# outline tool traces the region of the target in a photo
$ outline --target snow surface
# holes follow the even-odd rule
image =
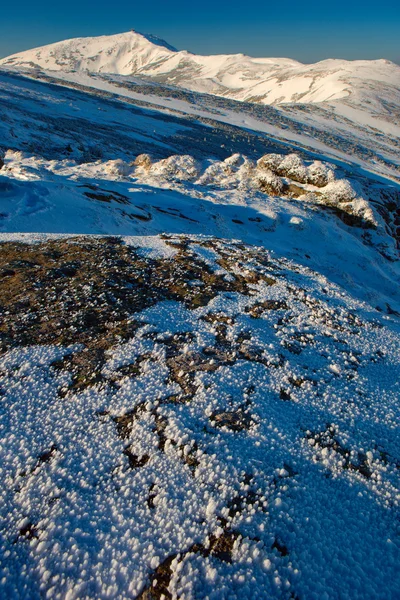
[[[397,323],[372,314],[370,308],[309,269],[265,252],[267,272],[276,278],[275,285],[257,283],[251,296],[221,292],[206,306],[191,311],[178,302],[160,302],[133,317],[143,324],[133,339],[111,349],[103,371],[105,376],[143,355],[140,372],[135,378],[124,377],[117,386],[93,386],[61,398],[57,391],[69,383],[69,373],[55,369],[51,363],[78,349],[43,346],[15,348],[0,358],[2,395],[0,461],[1,572],[0,583],[2,598],[134,598],[150,585],[159,565],[172,556],[167,589],[171,598],[309,598],[396,599],[400,591],[398,572],[399,550],[395,513],[400,499],[398,491],[399,420],[398,379],[400,331]],[[168,396],[179,391],[177,383],[166,383],[168,369],[165,340],[172,335],[190,331],[191,339],[181,351],[187,356],[217,344],[217,325],[204,318],[207,314],[227,316],[226,343],[246,331],[252,341],[242,342],[242,354],[230,363],[194,373],[195,392],[189,403],[168,403]],[[237,272],[244,274],[258,262],[246,259],[246,250],[230,242],[214,241],[214,250],[206,253],[208,263],[228,252],[237,258]],[[227,523],[236,536],[228,555],[205,552],[212,540],[227,536]],[[142,407],[124,440],[118,436],[114,419],[137,408]],[[215,416],[240,413],[245,406],[246,426],[235,431],[228,425],[219,426]],[[289,309],[266,310],[256,319],[248,311],[265,300],[282,301]],[[190,248],[204,256],[202,245],[212,238],[191,238]],[[132,469],[125,452],[126,448],[143,462]],[[302,353],[289,351],[295,335]],[[158,252],[157,238],[145,244]],[[163,446],[156,427],[163,424]],[[248,351],[260,358],[246,360]],[[126,240],[136,248],[139,239]]]

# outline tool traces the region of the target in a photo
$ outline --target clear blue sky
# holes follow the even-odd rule
[[[254,56],[286,56],[305,62],[312,62],[326,58],[386,58],[400,63],[400,0],[330,0],[311,0],[307,2],[296,0],[203,0],[199,3],[188,0],[118,0],[114,2],[107,0],[70,0],[64,3],[57,0],[6,0],[0,10],[0,57],[37,46],[73,37],[109,34],[135,29],[145,33],[152,33],[162,37],[177,48],[205,54],[242,52]]]

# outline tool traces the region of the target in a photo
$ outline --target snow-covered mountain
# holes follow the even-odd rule
[[[0,61],[0,65],[34,67],[51,71],[83,71],[140,76],[192,90],[209,93],[245,101],[268,104],[329,102],[350,97],[359,103],[373,90],[373,98],[369,98],[370,103],[378,105],[381,111],[383,102],[400,106],[400,66],[386,60],[366,61],[327,60],[307,65],[285,58],[252,58],[242,54],[205,56],[196,55],[186,51],[178,51],[159,38],[132,31],[116,35],[73,39],[52,44],[10,56]]]

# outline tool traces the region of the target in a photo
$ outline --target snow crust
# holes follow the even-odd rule
[[[1,574],[0,587],[3,598],[133,598],[156,583],[152,577],[163,562],[171,556],[167,590],[172,598],[291,598],[396,598],[400,591],[397,573],[399,559],[395,515],[400,498],[398,490],[399,412],[397,381],[400,335],[398,325],[371,314],[370,308],[311,270],[263,251],[265,269],[276,278],[276,284],[254,284],[252,296],[222,292],[208,305],[191,311],[178,302],[162,302],[132,316],[142,324],[134,338],[110,350],[105,375],[143,355],[140,372],[137,377],[124,377],[117,387],[96,385],[61,398],[57,391],[68,383],[70,375],[51,366],[75,348],[40,346],[13,349],[0,358],[0,382],[2,393],[0,461]],[[165,339],[188,331],[192,339],[182,351],[188,355],[217,344],[218,328],[206,315],[228,316],[226,338],[233,341],[245,330],[251,335],[245,355],[260,357],[255,360],[242,359],[195,374],[196,391],[189,403],[168,403],[167,398],[179,390],[177,383],[165,383],[168,372]],[[244,274],[258,265],[255,259],[246,259],[246,249],[229,242],[203,237],[191,237],[190,248],[214,263],[227,251],[237,258],[237,272]],[[215,538],[225,540],[227,519],[232,530],[239,533],[227,556],[203,552]],[[244,430],[216,425],[215,416],[244,409],[248,417]],[[124,439],[119,438],[114,419],[142,406]],[[250,308],[268,300],[288,309],[264,310],[254,319]],[[133,469],[124,451],[128,445],[130,454],[149,459]],[[160,241],[146,239],[146,247],[158,252]],[[162,421],[165,444],[161,450],[157,428]],[[204,254],[202,243],[213,242],[214,250]],[[299,343],[300,354],[289,349]],[[136,247],[138,239],[125,240]]]

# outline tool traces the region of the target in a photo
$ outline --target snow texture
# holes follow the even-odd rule
[[[175,246],[186,273],[206,255],[205,270],[229,256],[225,268],[234,276],[251,282],[248,293],[217,292],[209,303],[194,309],[176,301],[161,301],[131,316],[140,324],[133,338],[110,349],[103,369],[106,385],[95,384],[60,396],[72,375],[52,365],[81,348],[39,345],[13,348],[1,357],[2,410],[1,415],[1,586],[3,598],[111,598],[160,597],[181,598],[261,597],[282,598],[396,598],[400,592],[398,573],[399,550],[395,514],[398,507],[399,408],[397,382],[400,335],[397,323],[372,314],[370,309],[309,269],[256,248],[209,238],[170,237],[162,242]],[[112,380],[112,374],[135,361],[142,356],[137,374]],[[146,242],[158,253],[158,240]]]

